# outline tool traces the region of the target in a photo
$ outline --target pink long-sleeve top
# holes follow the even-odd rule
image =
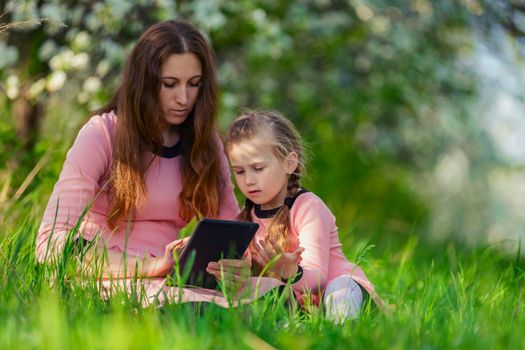
[[[290,210],[290,252],[300,247],[304,248],[300,265],[303,269],[303,277],[292,286],[298,296],[308,292],[320,293],[332,279],[342,275],[349,275],[366,290],[380,306],[384,302],[378,297],[373,286],[360,267],[348,261],[342,250],[342,245],[339,240],[335,217],[323,201],[316,195],[310,192],[304,192],[297,197]],[[259,205],[255,205],[251,212],[252,220],[260,225],[255,237],[256,240],[263,239],[277,209],[262,210]]]
[[[82,219],[78,236],[90,241],[97,237],[107,248],[137,256],[148,254],[153,257],[164,254],[165,246],[170,242],[178,238],[179,230],[188,224],[179,215],[180,204],[179,195],[182,189],[182,156],[180,152],[180,144],[165,149],[163,156],[155,156],[153,162],[146,173],[147,196],[145,205],[137,211],[130,225],[122,224],[114,230],[110,229],[106,221],[109,208],[108,183],[112,162],[114,132],[117,120],[116,114],[112,112],[94,116],[83,126],[68,153],[61,173],[51,195],[36,238],[36,256],[39,261],[43,261],[46,255],[55,254],[63,249],[70,230],[75,226],[85,208],[90,207]],[[220,204],[219,217],[225,219],[235,219],[240,211],[233,190],[227,161],[222,149],[222,145],[217,134],[217,143],[220,148],[220,175],[218,180]]]

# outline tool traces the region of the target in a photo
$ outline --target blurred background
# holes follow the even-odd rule
[[[454,239],[468,245],[494,244],[512,252],[525,241],[525,66],[525,3],[520,1],[474,0],[393,0],[340,0],[262,0],[129,1],[121,0],[92,1],[0,1],[0,218],[0,230],[3,234],[28,220],[39,220],[62,166],[67,150],[91,111],[105,104],[116,88],[126,56],[144,29],[155,22],[176,18],[194,23],[209,39],[216,52],[221,90],[220,126],[222,131],[242,107],[271,108],[280,111],[294,122],[309,145],[311,156],[304,185],[323,198],[337,217],[343,242],[355,237],[380,242],[383,237],[407,237],[416,235],[429,242]]]

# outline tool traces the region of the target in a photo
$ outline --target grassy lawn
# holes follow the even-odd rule
[[[49,268],[35,265],[33,249],[38,220],[31,214],[19,214],[20,225],[4,224],[0,246],[0,348],[94,348],[124,349],[147,348],[155,349],[178,348],[207,349],[233,348],[237,349],[304,348],[318,349],[381,348],[407,349],[490,348],[515,349],[525,348],[522,332],[525,328],[524,295],[525,271],[517,253],[512,257],[502,255],[494,248],[468,250],[455,243],[429,243],[412,236],[377,238],[368,243],[353,237],[346,240],[345,254],[361,264],[388,303],[395,305],[396,310],[388,316],[369,303],[358,321],[336,326],[325,320],[320,312],[309,313],[292,311],[275,297],[263,299],[254,304],[230,310],[211,305],[170,305],[160,308],[140,308],[137,301],[119,295],[109,302],[102,301],[94,288],[80,288],[71,271],[73,264],[68,262]]]

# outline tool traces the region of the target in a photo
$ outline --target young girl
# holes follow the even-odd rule
[[[235,120],[228,133],[225,147],[238,187],[246,197],[246,203],[240,215],[241,219],[255,222],[260,225],[251,248],[253,263],[263,270],[266,266],[269,275],[290,283],[299,301],[303,301],[305,294],[310,293],[315,304],[319,304],[321,295],[326,309],[327,318],[339,322],[344,320],[357,318],[363,301],[363,291],[367,292],[380,307],[383,303],[376,293],[373,286],[359,267],[349,262],[343,254],[334,217],[323,201],[314,194],[300,187],[300,178],[304,168],[303,153],[300,137],[288,120],[274,112],[262,111],[252,111],[245,113]]]

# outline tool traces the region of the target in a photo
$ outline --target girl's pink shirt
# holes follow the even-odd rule
[[[68,152],[62,171],[49,200],[36,239],[36,253],[38,261],[43,261],[46,255],[59,253],[63,248],[70,230],[74,227],[85,208],[91,205],[82,220],[78,236],[90,241],[98,236],[100,242],[109,248],[135,256],[143,256],[147,254],[152,257],[163,255],[166,244],[178,238],[180,229],[189,224],[179,216],[180,202],[179,198],[182,188],[182,181],[181,177],[182,163],[181,155],[171,158],[156,156],[146,174],[147,197],[144,207],[139,209],[129,225],[121,224],[115,231],[109,228],[106,221],[109,208],[108,193],[108,182],[112,161],[114,132],[117,119],[116,113],[110,112],[97,116],[93,116],[81,129],[73,145]],[[219,219],[235,219],[240,212],[233,190],[227,161],[222,144],[217,134],[217,143],[220,148],[220,176],[218,181],[220,204]]]
[[[328,282],[341,275],[349,275],[367,291],[378,304],[383,305],[382,301],[377,295],[373,286],[360,267],[348,261],[342,250],[342,245],[339,240],[335,217],[323,201],[317,196],[309,191],[297,197],[290,211],[291,242],[290,251],[296,250],[300,245],[304,250],[302,254],[300,264],[303,269],[303,276],[298,282],[292,285],[296,293],[300,295],[309,292],[316,294],[324,290]],[[251,213],[253,221],[260,225],[255,237],[256,240],[262,239],[273,218],[258,218],[254,208]]]

